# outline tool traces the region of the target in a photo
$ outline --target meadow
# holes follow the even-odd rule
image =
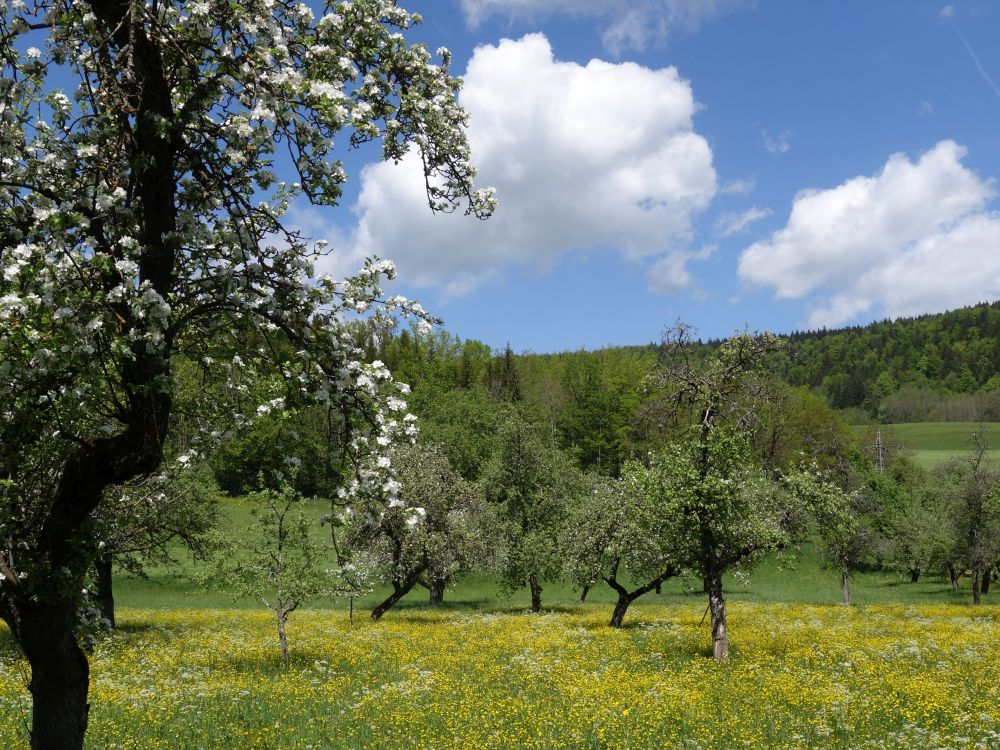
[[[979,423],[971,422],[921,422],[892,424],[882,426],[882,437],[886,444],[893,447],[900,446],[912,452],[916,462],[927,470],[954,458],[970,455],[972,447],[971,436],[974,431],[979,431],[985,436],[988,445],[987,458],[995,465],[1000,465],[1000,422]],[[859,426],[854,429],[859,435],[872,431],[875,426]]]
[[[838,606],[839,579],[808,549],[770,559],[746,581],[728,580],[732,659],[722,665],[707,657],[710,636],[702,596],[689,581],[671,580],[662,592],[632,605],[623,630],[607,628],[613,594],[607,586],[595,586],[584,605],[572,588],[551,583],[544,588],[545,614],[530,615],[526,592],[504,593],[487,577],[470,577],[449,590],[444,606],[427,608],[425,591],[414,592],[377,624],[369,622],[366,611],[383,592],[356,601],[353,621],[339,600],[293,614],[289,623],[292,657],[289,673],[283,673],[271,616],[248,600],[233,605],[222,593],[201,591],[163,571],[163,582],[119,578],[119,630],[101,639],[92,657],[91,723],[86,746],[94,749],[340,748],[713,748],[1000,748],[1000,664],[994,647],[1000,636],[1000,606],[969,607],[967,589],[953,594],[939,577],[911,584],[892,573],[870,572],[855,576],[855,606]],[[30,705],[24,685],[27,671],[5,631],[0,631],[0,748],[26,747]]]
[[[1000,633],[1000,610],[992,606],[882,604],[861,606],[734,602],[730,616],[734,649],[727,664],[706,657],[708,638],[698,602],[636,604],[629,628],[606,628],[606,606],[565,604],[537,617],[515,609],[489,611],[403,609],[374,624],[333,609],[298,612],[291,621],[292,665],[282,673],[269,617],[263,612],[212,609],[123,611],[121,629],[101,641],[92,658],[91,723],[86,746],[93,748],[414,748],[879,748],[995,748],[1000,746],[1000,663],[993,650]],[[25,746],[29,705],[22,683],[24,670],[6,639],[0,646],[0,747]]]

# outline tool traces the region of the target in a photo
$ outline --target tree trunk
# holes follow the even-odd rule
[[[531,593],[531,611],[537,613],[541,611],[541,595],[542,589],[536,576],[533,574],[528,577],[528,582]]]
[[[95,580],[97,601],[103,618],[107,620],[112,629],[116,627],[113,587],[112,555],[106,552],[97,558],[95,562]]]
[[[88,719],[89,664],[76,639],[76,609],[72,601],[57,601],[42,605],[27,605],[20,608],[20,626],[17,630],[18,640],[31,668],[32,721],[30,747],[34,750],[78,750],[82,748]]]
[[[447,582],[443,580],[431,579],[428,586],[429,594],[429,604],[432,606],[440,605],[444,600],[444,595]]]
[[[580,602],[585,602],[591,586],[589,583],[582,588],[580,599]]]
[[[992,568],[988,565],[984,570],[982,576],[981,593],[986,596],[989,592],[992,575]]]
[[[959,579],[960,575],[957,569],[953,563],[949,563],[948,568],[952,589],[954,591],[959,591]]]
[[[401,599],[409,593],[417,583],[419,573],[400,583],[393,581],[393,592],[381,603],[373,609],[371,616],[372,621],[377,621],[393,606]]]
[[[714,571],[705,578],[704,585],[709,601],[709,608],[711,616],[711,623],[713,647],[713,657],[717,660],[728,660],[729,649],[726,628],[725,603],[723,596],[723,588],[721,571]]]
[[[842,578],[842,582],[843,604],[847,605],[851,605],[851,590],[849,570],[845,565],[841,570]]]
[[[973,604],[977,605],[981,604],[981,567],[978,562],[972,566],[972,573],[971,584],[973,600]]]
[[[616,579],[620,562],[620,557],[614,564],[609,575],[604,579],[607,583],[618,595],[618,600],[614,609],[610,625],[611,627],[620,628],[627,611],[632,602],[651,591],[659,589],[663,581],[678,573],[671,567],[655,578],[630,592]]]
[[[614,609],[610,624],[611,627],[619,628],[622,627],[624,617],[630,605],[636,597],[630,594],[620,592],[618,600]]]
[[[655,588],[655,592],[658,596],[662,594],[662,584],[658,583]]]
[[[910,582],[914,584],[918,582],[920,577],[921,573],[920,569],[915,567],[916,568],[911,568],[910,575]]]
[[[287,620],[287,615],[280,600],[276,603],[275,608],[277,623],[277,629],[279,640],[282,659],[283,670],[288,673],[289,665],[289,651],[286,631],[285,627]]]

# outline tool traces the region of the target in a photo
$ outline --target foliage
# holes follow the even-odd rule
[[[962,569],[971,569],[973,603],[980,604],[982,579],[985,571],[991,568],[1000,558],[1000,472],[988,467],[984,461],[987,445],[983,436],[976,433],[974,450],[965,459],[956,459],[939,467],[935,473],[939,490],[947,505],[951,536],[951,552],[949,562],[961,564]]]
[[[393,586],[393,594],[372,613],[375,620],[419,582],[431,588],[443,587],[455,576],[488,563],[491,548],[488,540],[489,521],[476,488],[454,472],[442,450],[433,444],[418,444],[398,449],[392,457],[399,479],[400,500],[392,501],[384,508],[377,505],[359,509],[343,520],[348,523],[347,541],[352,549],[362,551],[372,558],[382,581]]]
[[[115,3],[95,0],[65,5],[43,0],[0,5],[0,364],[0,472],[9,483],[1,500],[0,615],[10,625],[33,665],[35,747],[79,747],[86,727],[87,663],[73,642],[72,615],[97,546],[89,520],[108,488],[157,471],[171,430],[177,357],[199,364],[232,400],[222,401],[210,390],[189,418],[210,441],[214,414],[227,413],[239,428],[261,415],[305,402],[326,409],[331,433],[357,477],[346,494],[383,493],[392,471],[377,461],[387,445],[406,436],[405,403],[382,363],[365,364],[344,319],[364,312],[428,317],[419,306],[385,294],[378,284],[394,267],[373,258],[354,276],[338,280],[314,273],[324,248],[282,223],[285,211],[296,198],[328,207],[337,203],[346,174],[334,151],[340,139],[353,146],[379,140],[385,159],[399,160],[412,149],[421,157],[430,209],[487,215],[494,205],[490,191],[475,191],[456,79],[449,74],[447,49],[435,60],[423,45],[410,45],[404,33],[419,19],[388,0],[328,4],[320,18],[307,5],[282,2]],[[247,403],[253,382],[278,377],[284,392],[262,403]],[[295,180],[278,179],[278,161],[284,161]]]
[[[532,590],[532,609],[540,610],[540,582],[558,577],[563,569],[559,547],[552,542],[557,537],[569,509],[586,489],[578,468],[558,449],[547,446],[534,426],[515,408],[510,407],[498,427],[497,446],[480,480],[487,500],[491,503],[499,517],[500,533],[507,556],[500,573],[504,584],[511,589],[519,588],[527,583]]]
[[[992,379],[1000,370],[1000,302],[964,308],[940,314],[900,319],[830,331],[794,333],[787,338],[797,356],[784,362],[780,371],[793,384],[821,388],[833,407],[864,406],[873,416],[881,414],[889,421],[941,421],[997,419],[997,396],[993,394],[976,406],[969,400],[963,409],[949,403],[943,394],[971,394],[978,389],[988,392],[997,391],[997,383]]]
[[[302,511],[306,500],[286,482],[276,490],[267,489],[252,495],[254,522],[250,528],[237,530],[218,537],[210,565],[201,571],[200,580],[205,585],[224,589],[235,599],[251,596],[274,613],[284,668],[288,669],[289,653],[285,626],[291,613],[310,600],[321,597],[355,595],[358,587],[357,566],[346,569],[331,563],[334,551],[329,542],[320,542],[315,536],[315,522]]]

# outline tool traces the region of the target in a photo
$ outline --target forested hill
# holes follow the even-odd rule
[[[995,392],[1000,388],[1000,301],[937,314],[881,322],[838,330],[795,333],[787,336],[797,355],[786,362],[784,374],[790,383],[820,389],[834,408],[861,407],[875,414],[881,410],[890,421],[910,421],[933,417],[948,420],[973,419],[994,419],[995,415],[973,415],[973,411],[994,409],[998,406]],[[935,409],[942,413],[924,413]]]

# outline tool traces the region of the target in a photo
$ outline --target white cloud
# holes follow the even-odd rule
[[[349,268],[366,254],[392,258],[409,285],[441,287],[447,295],[467,293],[488,278],[512,266],[546,272],[561,255],[573,250],[610,246],[632,261],[683,248],[690,239],[691,216],[704,209],[716,194],[716,180],[709,143],[691,128],[696,106],[690,86],[673,68],[653,70],[632,63],[612,64],[595,59],[585,66],[553,60],[550,44],[542,34],[477,48],[466,72],[461,102],[470,114],[469,136],[479,184],[496,186],[499,205],[496,215],[484,223],[459,214],[435,215],[428,210],[417,156],[409,156],[398,165],[380,162],[363,169],[352,252],[343,260]]]
[[[745,283],[774,287],[777,297],[797,299],[818,291],[820,299],[809,320],[810,326],[837,325],[875,309],[893,317],[938,311],[1000,296],[1000,215],[984,211],[995,194],[993,180],[982,180],[961,163],[967,151],[953,141],[942,141],[912,162],[904,154],[893,154],[878,175],[857,177],[829,190],[803,191],[795,198],[787,225],[744,251],[739,262],[739,275]]]
[[[771,215],[772,211],[768,208],[753,207],[741,212],[730,212],[722,215],[716,223],[716,230],[723,238],[744,232],[752,224]]]
[[[751,0],[461,0],[461,7],[470,26],[475,27],[491,16],[498,15],[511,19],[534,20],[541,16],[557,13],[608,21],[601,35],[606,47],[617,55],[627,49],[644,49],[648,46],[661,45],[674,29],[690,32],[697,30],[701,23],[735,9],[749,5]]]
[[[766,129],[762,129],[761,134],[762,142],[766,150],[772,154],[779,155],[787,153],[791,147],[790,139],[792,134],[788,131],[784,131],[776,136],[771,136]]]
[[[658,259],[649,269],[647,273],[648,288],[655,293],[672,293],[680,291],[691,286],[693,279],[687,268],[687,263],[692,260],[703,261],[708,259],[716,250],[716,246],[706,246],[698,251],[675,250]]]

